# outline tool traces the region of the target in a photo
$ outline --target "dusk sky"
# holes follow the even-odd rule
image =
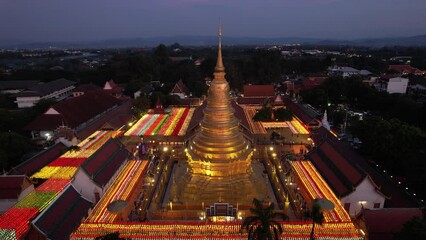
[[[426,0],[0,0],[0,40],[9,39],[16,39],[30,41],[60,41],[101,40],[115,38],[129,38],[186,35],[215,35],[219,17],[222,21],[224,36],[245,37],[297,37],[353,39],[357,38],[396,37],[426,34]]]

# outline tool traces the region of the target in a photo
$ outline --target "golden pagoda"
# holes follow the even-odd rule
[[[229,92],[230,88],[225,76],[225,70],[222,59],[221,42],[221,27],[219,24],[219,37],[217,62],[214,73],[214,78],[209,88],[203,118],[200,123],[199,130],[192,139],[190,139],[186,154],[188,159],[188,172],[184,178],[186,182],[185,186],[181,191],[181,202],[202,202],[209,204],[216,202],[227,202],[237,204],[251,203],[253,197],[259,197],[263,192],[264,187],[255,186],[262,182],[254,176],[251,164],[252,149],[249,142],[244,136],[239,128],[239,122],[234,115],[234,109],[231,104],[231,100]]]

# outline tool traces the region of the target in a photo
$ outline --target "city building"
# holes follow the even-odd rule
[[[389,71],[393,71],[400,74],[404,75],[411,74],[417,75],[421,75],[425,74],[425,71],[420,70],[409,65],[389,65],[388,69]]]
[[[16,94],[16,99],[15,103],[17,104],[18,108],[26,108],[34,106],[36,103],[42,99],[52,99],[56,101],[61,101],[72,95],[72,91],[75,87],[75,82],[65,79],[61,78],[50,82],[33,85],[22,91]]]
[[[0,214],[4,213],[19,201],[21,200],[32,191],[34,190],[34,186],[28,177],[24,175],[2,175],[0,178]]]
[[[116,129],[128,123],[131,119],[132,115],[130,109],[130,101],[123,99],[119,99],[110,95],[110,92],[102,90],[92,91],[80,96],[71,98],[53,105],[44,113],[31,122],[26,126],[26,130],[31,131],[32,138],[37,144],[41,145],[47,141],[55,141],[60,140],[66,143],[75,144],[103,126],[108,123],[108,127],[112,126]]]
[[[381,91],[385,91],[391,94],[396,93],[402,94],[406,94],[409,81],[409,79],[393,75],[384,75],[376,80],[376,85],[378,90]]]
[[[27,89],[38,84],[40,84],[40,81],[34,80],[10,80],[6,81],[0,81],[0,92],[6,94],[15,94]]]

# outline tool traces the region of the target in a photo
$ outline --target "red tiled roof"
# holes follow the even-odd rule
[[[347,159],[337,152],[335,148],[331,146],[329,142],[325,142],[319,146],[322,152],[326,154],[327,156],[339,170],[343,171],[348,179],[354,186],[358,184],[365,176],[365,174],[363,174],[349,162],[348,163]]]
[[[327,140],[316,146],[317,148],[310,152],[307,156],[319,170],[321,174],[327,181],[331,187],[339,197],[345,196],[354,190],[354,189],[367,175],[358,168],[355,165],[339,152],[339,150],[332,146],[328,140]]]
[[[305,89],[309,89],[317,87],[323,83],[327,77],[328,76],[322,76],[316,77],[308,76],[303,79],[302,84]]]
[[[130,101],[127,101],[115,108],[96,120],[87,125],[82,129],[78,129],[77,135],[79,139],[83,139],[91,135],[92,133],[106,125],[110,126],[115,130],[128,123],[132,119],[131,106]]]
[[[180,103],[179,106],[190,107],[196,106],[200,106],[201,104],[201,99],[199,98],[182,98],[184,99],[180,99]]]
[[[272,85],[244,85],[243,87],[244,97],[274,97],[275,95],[274,86]]]
[[[231,103],[235,110],[234,114],[237,119],[240,120],[240,124],[245,128],[249,130],[250,130],[250,126],[243,108],[234,101],[231,101]]]
[[[321,145],[322,143],[326,141],[348,161],[354,166],[359,169],[366,173],[371,178],[374,183],[380,190],[380,192],[389,197],[385,202],[385,207],[398,208],[417,207],[418,205],[414,200],[403,191],[394,183],[379,173],[365,158],[361,156],[348,146],[344,144],[340,141],[333,135],[327,130],[323,126],[314,132],[311,136],[317,146]]]
[[[73,92],[85,92],[85,93],[87,92],[101,89],[100,87],[91,83],[87,84],[82,84],[73,89]]]
[[[203,101],[205,102],[200,106],[195,109],[192,117],[189,124],[187,129],[187,133],[190,133],[191,131],[192,130],[198,126],[204,115],[203,112],[207,105],[206,106],[207,101]]]
[[[26,126],[26,130],[50,130],[55,129],[63,124],[69,127],[74,128],[88,121],[98,115],[106,111],[114,106],[118,105],[123,102],[101,90],[99,91],[93,91],[80,96],[76,97],[54,104],[51,108],[57,111],[60,114],[44,114],[40,116]]]
[[[288,98],[284,97],[286,98],[283,98],[284,105],[294,113],[305,125],[307,125],[312,122],[315,118],[314,118],[310,116],[305,112],[295,103]]]
[[[399,232],[402,228],[403,224],[411,219],[411,218],[416,217],[422,218],[422,213],[421,209],[413,208],[393,208],[391,209],[385,208],[381,209],[363,209],[362,216],[364,219],[368,233],[369,240],[392,240],[394,234]]]
[[[111,178],[124,161],[131,155],[125,148],[125,146],[117,139],[110,139],[96,152],[81,165],[81,166],[93,181],[100,186],[107,184]]]
[[[185,85],[182,80],[179,80],[175,85],[171,92],[172,93],[182,93],[186,95],[189,95],[189,91],[187,87]]]
[[[261,105],[267,101],[269,98],[269,101],[274,101],[274,97],[239,97],[237,100],[238,104],[247,105]]]
[[[62,143],[60,142],[34,156],[17,166],[12,169],[11,172],[13,174],[24,174],[28,176],[29,176],[33,174],[56,159],[61,155],[63,154],[66,149],[66,146]]]
[[[392,70],[401,73],[419,73],[420,70],[409,65],[389,65],[389,70]]]
[[[51,206],[46,209],[42,214],[33,221],[33,223],[41,233],[49,239],[68,239],[70,235],[79,225],[83,217],[87,216],[89,210],[93,203],[83,198],[70,184]]]
[[[3,176],[0,176],[0,199],[17,199],[23,190],[25,190],[25,186],[27,187],[31,185],[31,183],[27,177],[23,175],[7,175]]]

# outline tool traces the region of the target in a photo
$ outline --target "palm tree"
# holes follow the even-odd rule
[[[312,229],[310,235],[310,240],[314,240],[315,239],[314,235],[315,227],[316,224],[322,225],[323,221],[324,221],[324,217],[321,206],[318,204],[317,199],[315,199],[312,204],[312,208],[310,212],[307,212],[306,217],[312,219]]]
[[[284,220],[289,218],[283,213],[274,212],[274,205],[272,202],[268,207],[264,208],[261,201],[255,198],[253,200],[254,208],[250,208],[250,212],[254,215],[246,217],[241,225],[241,229],[245,229],[248,233],[248,239],[265,240],[278,240],[280,235],[283,231],[281,224],[277,221],[275,219],[279,217]]]

